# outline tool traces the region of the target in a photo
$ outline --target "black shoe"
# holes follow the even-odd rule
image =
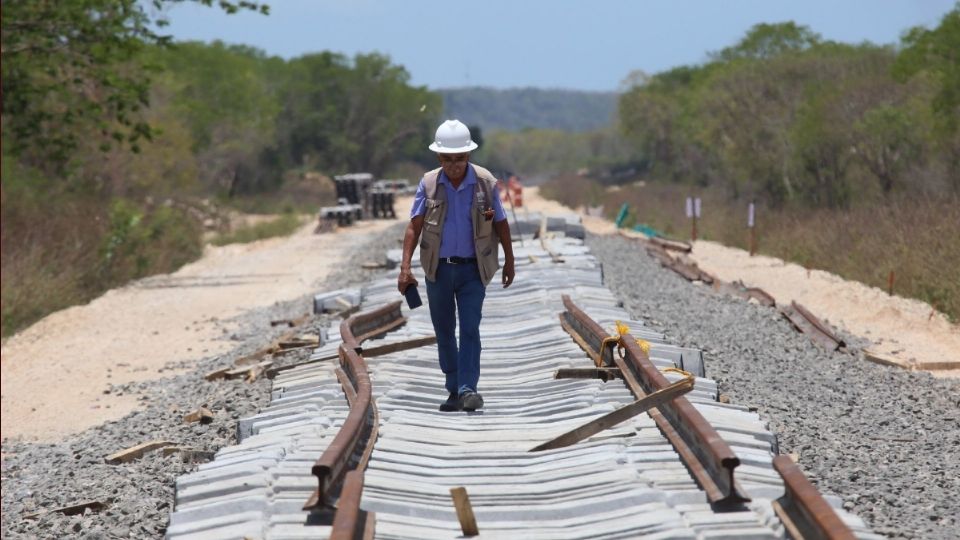
[[[460,394],[459,399],[462,409],[466,411],[474,411],[483,407],[484,404],[482,396],[478,393],[471,390],[467,390]]]
[[[442,412],[455,412],[461,410],[461,401],[459,397],[456,393],[450,393],[446,401],[439,406],[439,410]]]

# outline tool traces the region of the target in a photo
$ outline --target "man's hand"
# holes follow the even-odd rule
[[[412,285],[417,287],[418,282],[415,278],[410,268],[408,266],[407,268],[401,267],[400,273],[398,277],[398,289],[401,294],[405,293],[407,287]]]
[[[510,286],[515,278],[514,261],[512,257],[506,259],[504,265],[502,269],[502,278],[503,288],[506,288]]]

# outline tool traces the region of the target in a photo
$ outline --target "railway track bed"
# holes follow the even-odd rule
[[[482,538],[783,538],[791,528],[782,521],[784,479],[772,464],[778,452],[776,438],[757,413],[742,405],[719,402],[716,382],[704,377],[702,352],[678,346],[630,316],[604,284],[601,268],[580,239],[557,237],[515,247],[519,280],[507,291],[493,284],[488,288],[481,331],[484,346],[481,388],[487,405],[479,412],[440,413],[436,407],[445,397],[434,344],[363,359],[363,349],[432,335],[428,309],[402,310],[396,305],[395,276],[386,273],[363,288],[363,310],[371,316],[348,320],[341,328],[341,341],[330,341],[312,354],[315,362],[276,373],[271,404],[259,414],[239,422],[239,445],[221,450],[215,460],[177,481],[177,505],[166,534],[169,539],[352,537],[357,531],[380,538],[456,538],[462,534],[449,489],[466,487]],[[681,421],[673,438],[665,436],[663,420],[643,413],[569,447],[532,452],[537,445],[634,402],[653,384],[669,384],[694,375],[693,389],[684,396],[684,415],[699,415],[731,453],[720,472],[686,462],[677,452],[678,439],[702,436],[689,420]],[[564,314],[584,315],[614,338],[594,349],[599,366],[582,349],[591,336],[574,339],[559,319]],[[875,538],[859,518],[840,509],[830,511],[839,525],[832,538]],[[619,371],[620,378],[555,378],[559,369],[581,370],[599,367]],[[349,452],[313,477],[343,441],[345,429],[357,431]],[[384,337],[356,340],[373,327],[394,326]],[[342,482],[343,471],[359,467],[364,473]],[[625,324],[630,333],[614,331],[617,320]],[[694,454],[710,454],[698,445],[689,446]],[[339,362],[319,360],[339,351]],[[354,512],[347,508],[347,500],[360,501]],[[641,339],[648,349],[642,354],[634,340]],[[672,409],[659,407],[664,418]]]

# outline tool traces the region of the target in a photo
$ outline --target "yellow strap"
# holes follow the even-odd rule
[[[617,337],[611,336],[604,339],[601,346],[601,353],[609,342],[615,340],[619,342],[620,337],[629,333],[629,327],[625,324],[618,320],[616,324]],[[689,379],[695,378],[694,374],[675,367],[659,368],[663,372],[674,372],[682,375]],[[637,338],[636,343],[646,355],[649,355],[651,345],[648,341]],[[624,356],[624,350],[622,346],[617,349],[622,359]]]
[[[667,367],[663,368],[660,368],[660,371],[664,373],[671,372],[677,373],[683,375],[688,378],[693,378],[696,376],[692,373],[675,367]]]

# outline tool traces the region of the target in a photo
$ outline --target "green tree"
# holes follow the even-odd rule
[[[162,26],[167,21],[149,17],[144,2],[137,0],[67,0],[55,2],[39,2],[28,0],[4,1],[0,28],[2,32],[2,110],[4,130],[9,134],[10,149],[21,157],[49,169],[61,169],[81,140],[98,133],[104,150],[112,144],[128,145],[136,151],[141,140],[150,138],[154,133],[141,115],[149,102],[150,74],[153,67],[142,61],[141,54],[147,45],[166,45],[170,39],[154,30],[154,23]],[[244,8],[267,12],[267,7],[256,2],[221,0],[216,3],[230,13]],[[150,3],[156,9],[180,0],[154,0]],[[206,5],[214,4],[213,0],[197,0]]]
[[[808,27],[799,25],[791,21],[781,23],[769,24],[763,23],[755,25],[750,29],[745,37],[735,45],[721,50],[713,55],[715,59],[722,61],[732,61],[738,59],[749,59],[758,60],[774,58],[789,52],[794,52],[808,49],[820,43],[821,38]]]
[[[920,72],[925,72],[936,80],[939,87],[938,92],[931,104],[937,115],[939,126],[948,133],[955,133],[960,125],[960,2],[953,9],[945,15],[938,26],[932,30],[921,27],[911,28],[902,39],[902,48],[894,67],[894,74],[902,81]]]
[[[362,170],[382,175],[396,158],[424,156],[423,149],[435,129],[441,106],[440,97],[422,87],[413,87],[408,84],[409,76],[403,67],[391,64],[388,57],[378,54],[357,55],[352,61],[340,54],[325,52],[301,57],[290,61],[290,72],[282,99],[284,107],[279,117],[278,131],[286,158],[295,166],[325,169],[335,173]]]
[[[287,65],[282,59],[265,55],[262,51],[244,46],[230,46],[215,42],[209,45],[198,43],[180,43],[156,50],[157,61],[165,70],[155,78],[154,101],[187,124],[191,134],[192,148],[201,166],[200,174],[202,183],[206,188],[228,195],[269,190],[278,186],[282,179],[282,170],[276,157],[276,120],[281,108],[279,98]]]

